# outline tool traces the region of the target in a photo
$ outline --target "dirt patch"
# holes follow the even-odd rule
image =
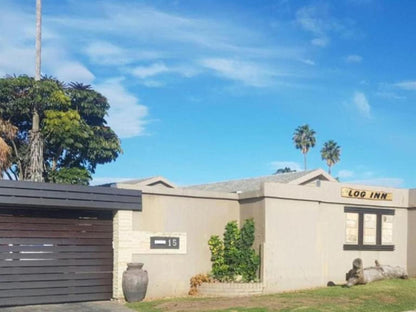
[[[327,304],[334,304],[338,306],[351,305],[353,300],[341,297],[321,298],[298,298],[294,299],[289,297],[263,296],[252,296],[250,297],[220,298],[210,298],[198,300],[175,302],[168,302],[157,305],[157,308],[163,311],[181,312],[202,311],[210,311],[230,309],[241,308],[259,308],[259,307],[272,310],[277,310],[298,307],[306,308],[311,307],[315,307]]]
[[[182,311],[186,312],[191,311],[208,311],[235,308],[246,307],[244,308],[254,307],[258,306],[258,302],[254,301],[255,297],[240,297],[236,298],[212,298],[200,300],[187,301],[177,302],[172,302],[162,303],[156,307],[164,311],[168,311],[177,312]]]
[[[396,303],[397,301],[398,300],[394,297],[390,296],[381,296],[383,297],[379,297],[379,300],[384,303],[389,304]]]

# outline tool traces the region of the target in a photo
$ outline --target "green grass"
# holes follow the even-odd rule
[[[304,312],[323,311],[327,312],[338,311],[364,312],[381,311],[403,311],[416,310],[416,279],[410,279],[408,280],[390,280],[377,282],[366,285],[361,285],[350,288],[344,288],[339,286],[261,296],[256,296],[240,298],[203,298],[193,297],[169,299],[128,304],[127,306],[137,311],[144,312],[163,312],[168,311],[173,312],[186,311],[239,312],[243,311],[248,312],[296,311]]]

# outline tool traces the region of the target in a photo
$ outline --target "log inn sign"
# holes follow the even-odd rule
[[[364,199],[373,200],[377,200],[392,201],[393,198],[392,193],[382,191],[368,190],[356,189],[343,187],[342,189],[341,187],[341,195],[342,197],[351,198]]]

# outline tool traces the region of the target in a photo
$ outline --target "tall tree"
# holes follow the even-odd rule
[[[42,155],[44,159],[42,165],[45,182],[88,184],[98,164],[108,163],[116,159],[121,152],[120,141],[112,129],[108,127],[105,119],[109,106],[107,99],[89,86],[75,83],[68,86],[50,77],[43,77],[39,82],[26,76],[0,78],[0,115],[18,128],[18,132],[11,144],[13,148],[12,157],[12,164],[7,170],[15,180],[24,180],[30,177],[29,169],[30,165],[30,134],[32,127],[32,107],[36,99],[40,123],[39,131],[42,135],[44,146]]]
[[[307,168],[307,161],[306,156],[310,148],[314,147],[316,142],[316,140],[315,136],[316,132],[312,129],[311,130],[307,124],[306,124],[296,128],[294,133],[292,139],[295,145],[296,149],[300,149],[302,153],[304,156],[304,170],[308,169]]]
[[[341,148],[335,141],[331,140],[328,140],[330,141],[325,142],[321,150],[321,154],[322,160],[326,160],[326,162],[328,166],[328,173],[331,174],[331,167],[340,160]]]
[[[33,103],[32,122],[32,128],[30,134],[30,159],[29,174],[30,180],[37,182],[43,181],[43,149],[44,147],[40,129],[40,118],[38,110],[39,110],[37,100],[39,100],[35,98],[35,102]],[[35,80],[36,82],[40,81],[41,77],[41,24],[42,18],[41,11],[41,0],[36,0],[36,42],[35,46],[36,50],[35,75]]]

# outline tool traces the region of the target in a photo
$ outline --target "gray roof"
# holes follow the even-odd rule
[[[150,180],[154,178],[156,178],[156,176],[151,176],[153,177],[148,177],[140,179],[136,179],[128,180],[120,182],[120,183],[125,184],[137,184],[145,181]]]
[[[221,182],[212,183],[196,185],[190,185],[183,188],[191,189],[208,191],[229,192],[235,192],[239,191],[244,192],[248,191],[259,190],[264,182],[290,183],[290,182],[298,179],[316,170],[308,170],[310,171],[293,172],[289,173],[285,173],[272,175],[259,177],[225,181]]]

